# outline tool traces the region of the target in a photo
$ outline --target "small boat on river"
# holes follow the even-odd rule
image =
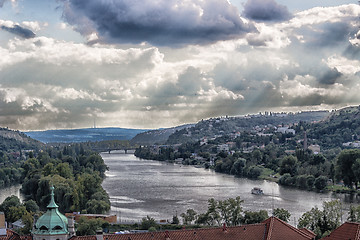
[[[254,187],[251,191],[252,194],[257,195],[263,195],[263,190],[261,188],[255,187]]]

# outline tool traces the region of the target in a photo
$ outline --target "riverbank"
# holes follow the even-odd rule
[[[109,169],[106,173],[106,177],[103,183],[103,188],[109,193],[111,204],[111,213],[118,215],[122,222],[140,221],[143,217],[148,215],[158,220],[171,220],[174,215],[186,212],[190,208],[199,213],[207,211],[208,198],[223,200],[240,196],[244,201],[243,206],[244,210],[254,211],[265,210],[271,214],[273,208],[285,208],[292,214],[291,221],[300,217],[305,212],[316,206],[321,207],[324,201],[329,201],[339,199],[343,204],[344,212],[348,211],[350,204],[360,202],[355,198],[350,198],[344,194],[320,193],[306,191],[282,186],[270,181],[258,180],[252,180],[244,178],[238,178],[231,175],[219,173],[210,170],[160,161],[146,160],[127,154],[111,154],[103,153],[102,156]],[[250,193],[253,187],[260,187],[264,192],[264,196],[256,196]]]

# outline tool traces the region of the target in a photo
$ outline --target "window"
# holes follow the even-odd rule
[[[47,232],[48,228],[46,226],[42,226],[41,225],[40,230],[46,230]],[[44,240],[44,239],[43,238],[43,240]]]
[[[62,230],[63,228],[61,226],[57,225],[51,230]]]

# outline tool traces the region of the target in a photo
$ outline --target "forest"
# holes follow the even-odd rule
[[[20,205],[20,200],[14,196],[8,197],[0,207],[0,211],[4,211],[7,221],[12,222],[21,219],[26,226],[23,231],[27,234],[31,228],[34,215],[45,211],[50,199],[50,186],[55,186],[55,201],[59,206],[59,210],[64,213],[69,212],[94,213],[100,214],[108,212],[110,208],[109,196],[101,186],[107,167],[99,154],[90,150],[85,148],[82,144],[71,144],[61,148],[47,147],[45,150],[33,151],[28,152],[25,160],[12,167],[17,170],[17,181],[22,184],[21,192],[25,195],[24,203]]]

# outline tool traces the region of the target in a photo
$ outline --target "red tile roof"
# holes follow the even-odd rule
[[[19,234],[12,230],[8,229],[6,229],[6,236],[2,236],[1,235],[0,240],[21,240],[21,238]]]
[[[102,240],[283,240],[287,239],[294,240],[314,240],[315,234],[307,230],[300,230],[275,217],[272,217],[259,224],[254,224],[232,227],[207,228],[187,230],[182,230],[159,232],[138,233],[134,234],[104,235]],[[96,236],[80,236],[78,237],[74,237],[70,240],[96,240]]]
[[[322,240],[360,240],[360,223],[346,222],[336,229],[329,235],[321,239]]]
[[[312,231],[308,229],[304,228],[300,228],[302,229],[298,229],[309,236],[311,236],[313,238],[317,237],[316,236],[316,234]]]
[[[310,240],[315,238],[315,234],[314,234],[310,231],[308,231],[300,230],[281,220],[275,217],[271,217],[261,223],[265,223],[267,227],[266,228],[266,236],[265,240],[285,239],[298,240]]]
[[[143,233],[133,234],[111,235],[104,235],[104,240],[232,240],[239,239],[254,240],[263,239],[265,228],[264,224],[254,224],[250,225],[233,227],[227,227],[225,231],[222,227],[218,228],[208,228],[185,230],[169,231],[161,232]]]
[[[89,235],[87,236],[74,236],[69,239],[70,240],[96,240],[96,236],[94,235]]]

